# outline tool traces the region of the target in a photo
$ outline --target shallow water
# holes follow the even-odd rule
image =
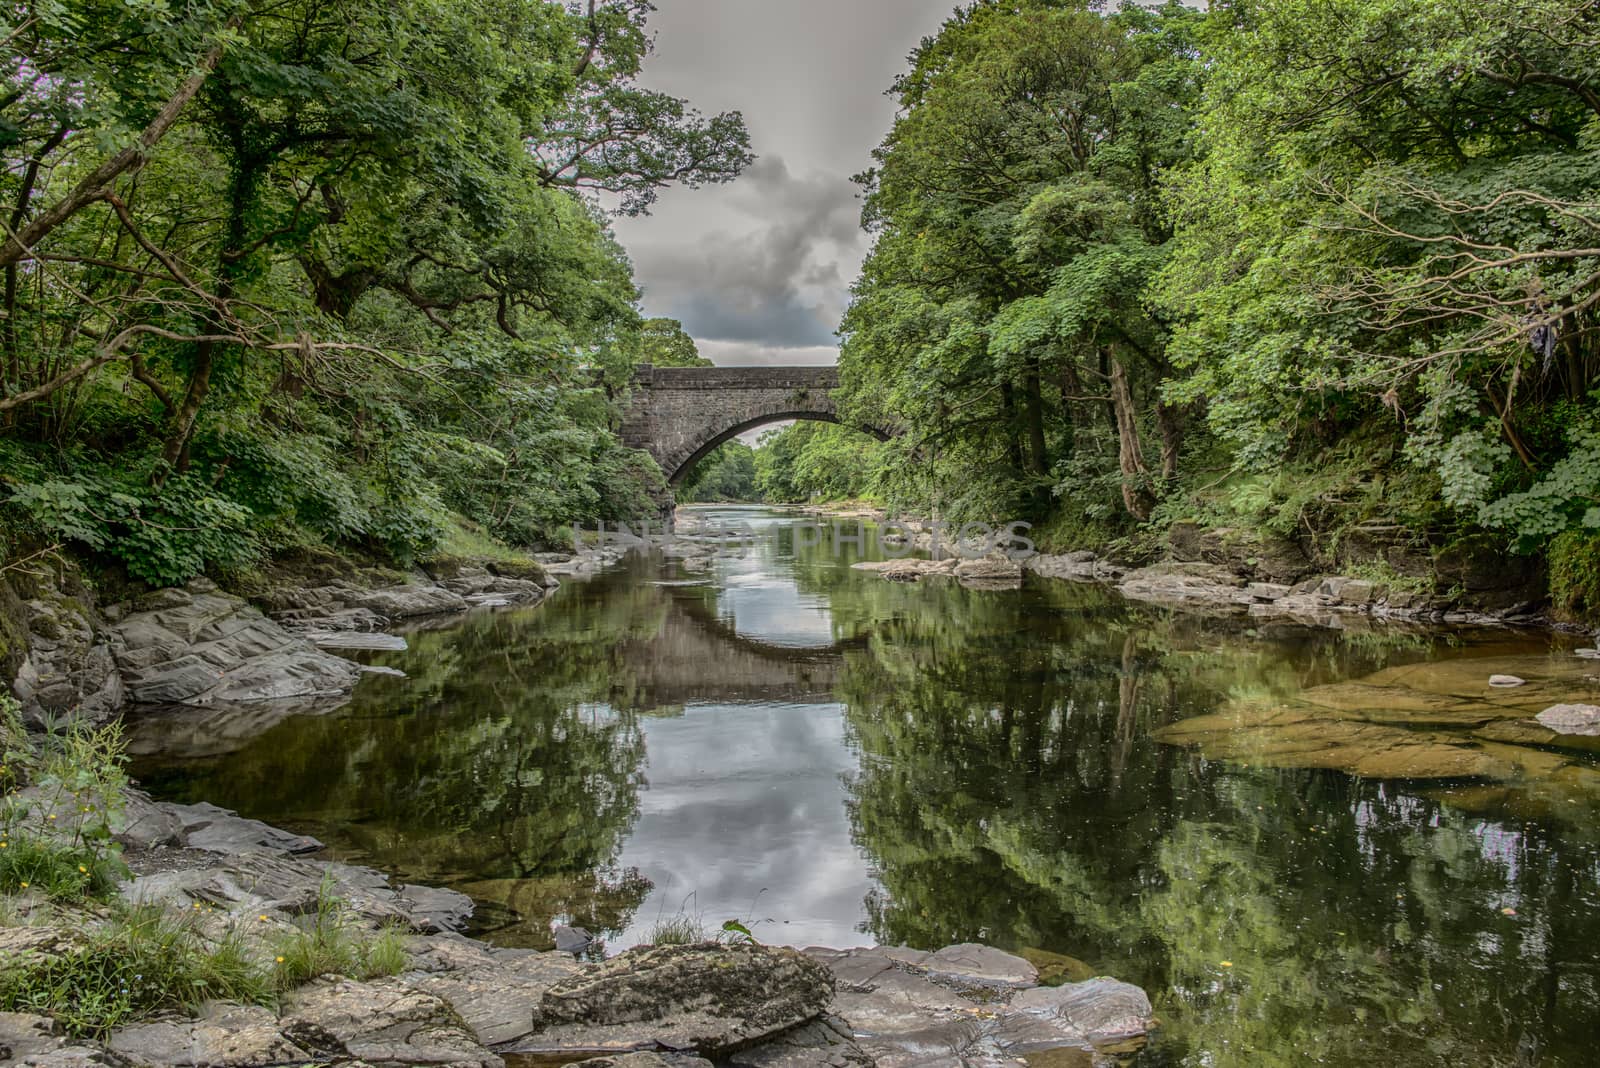
[[[335,854],[473,894],[483,935],[502,944],[548,946],[552,922],[581,924],[622,950],[665,921],[744,922],[764,941],[799,945],[897,943],[927,948],[968,940],[1073,959],[1148,988],[1163,1023],[1140,1065],[1593,1064],[1600,1020],[1600,777],[1593,755],[1537,748],[1500,779],[1383,780],[1297,767],[1283,745],[1165,745],[1152,734],[1188,717],[1297,700],[1295,695],[1393,666],[1463,656],[1566,668],[1572,643],[1539,635],[1381,630],[1350,635],[1191,616],[1130,604],[1095,586],[1032,580],[1020,591],[970,591],[943,580],[901,585],[847,567],[871,548],[796,545],[792,516],[761,508],[704,508],[701,518],[745,520],[764,531],[756,547],[695,572],[680,561],[637,555],[606,575],[569,582],[539,608],[484,613],[409,635],[409,651],[366,656],[409,677],[367,677],[349,705],[321,715],[155,716],[135,728],[136,774],[160,796],[215,802],[325,840]],[[1400,714],[1384,730],[1423,731]]]

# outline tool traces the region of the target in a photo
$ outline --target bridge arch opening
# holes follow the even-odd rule
[[[834,414],[815,411],[787,411],[761,415],[740,422],[713,436],[689,455],[676,470],[667,473],[669,485],[676,488],[682,484],[697,465],[719,446],[739,435],[762,426],[783,422],[806,420],[844,425]],[[884,441],[887,437],[873,429],[865,432]]]

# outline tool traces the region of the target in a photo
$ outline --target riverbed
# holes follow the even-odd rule
[[[1380,627],[1358,635],[1136,606],[1095,585],[1029,578],[1020,590],[969,589],[947,579],[897,584],[849,565],[882,557],[869,528],[847,520],[840,539],[796,529],[796,514],[754,506],[684,509],[696,523],[740,523],[756,536],[715,553],[636,554],[526,610],[484,611],[409,632],[406,652],[362,654],[365,662],[405,674],[367,676],[346,705],[288,718],[151,717],[133,726],[136,777],[161,798],[211,801],[326,841],[332,854],[473,895],[479,934],[497,944],[550,947],[555,924],[583,926],[614,952],[648,939],[663,922],[715,929],[734,919],[771,944],[939,946],[973,940],[1024,953],[1061,979],[1105,972],[1147,988],[1163,1024],[1136,1064],[1591,1064],[1600,1014],[1600,767],[1591,753],[1518,746],[1540,757],[1494,780],[1397,766],[1388,779],[1295,764],[1280,748],[1175,744],[1170,727],[1188,719],[1291,702],[1397,667],[1469,659],[1485,678],[1505,662],[1569,679],[1575,640],[1541,633]],[[1455,730],[1454,720],[1422,724],[1400,717],[1385,730]]]

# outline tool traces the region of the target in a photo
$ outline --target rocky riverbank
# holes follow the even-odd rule
[[[711,1062],[743,1068],[848,1068],[1015,1064],[1046,1050],[1056,1064],[1105,1064],[1141,1042],[1153,1023],[1150,1001],[1139,988],[1102,976],[1046,987],[1029,960],[971,943],[928,952],[897,948],[795,950],[741,941],[636,947],[608,960],[582,960],[570,953],[495,948],[456,933],[472,912],[471,900],[454,891],[392,883],[377,871],[307,856],[321,844],[211,806],[158,803],[133,792],[119,836],[135,876],[119,891],[124,905],[160,910],[213,951],[228,945],[262,968],[282,965],[283,939],[327,919],[330,900],[346,938],[361,939],[385,930],[401,934],[403,954],[389,974],[358,977],[326,973],[257,1003],[205,1000],[193,1015],[174,1012],[127,1022],[96,1036],[70,1035],[52,1013],[0,1013],[0,1060],[43,1068],[209,1066],[223,1068],[302,1064],[500,1066],[509,1062],[551,1064],[585,1061],[597,1068],[708,1068]],[[0,960],[15,975],[57,970],[93,953],[97,928],[111,922],[109,909],[54,905],[35,891],[4,899]]]
[[[359,567],[331,557],[317,559],[317,566],[285,567],[253,582],[247,597],[225,591],[203,576],[179,588],[98,592],[71,560],[58,558],[29,572],[15,572],[0,581],[0,616],[10,637],[0,647],[0,664],[29,722],[37,726],[49,721],[106,722],[126,707],[179,705],[222,709],[268,701],[284,711],[331,710],[347,697],[366,668],[338,654],[363,649],[404,648],[404,638],[390,631],[479,609],[538,604],[559,584],[556,574],[583,574],[612,563],[618,554],[613,549],[579,555],[553,554],[524,561],[441,560],[409,572]]]
[[[855,565],[891,580],[914,581],[927,577],[953,578],[968,586],[1005,589],[1020,586],[1023,571],[1047,578],[1105,584],[1132,600],[1209,613],[1242,615],[1347,631],[1374,620],[1444,625],[1503,625],[1578,628],[1552,619],[1546,611],[1544,577],[1530,560],[1508,557],[1487,542],[1472,542],[1431,553],[1368,533],[1329,558],[1307,551],[1295,541],[1256,533],[1182,523],[1174,525],[1160,558],[1132,560],[1103,548],[1054,553],[1017,549],[979,553],[945,544],[949,557],[937,560],[908,558]],[[925,551],[933,550],[933,535],[924,521],[906,520],[896,524],[906,533],[886,535],[887,544]],[[806,506],[803,513],[829,519],[887,521],[884,512],[852,504],[844,507]],[[1328,563],[1349,568],[1354,574],[1327,570]]]

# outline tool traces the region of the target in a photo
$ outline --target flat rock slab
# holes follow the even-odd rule
[[[344,864],[295,858],[279,853],[255,851],[221,859],[213,867],[162,872],[139,877],[123,887],[123,895],[130,903],[159,905],[184,910],[197,903],[236,912],[280,913],[290,917],[315,912],[325,877],[331,877],[333,893],[353,915],[371,927],[396,923],[417,932],[432,933],[448,930],[447,924],[464,922],[471,912],[471,900],[458,892],[441,888],[392,887],[384,876],[372,870]]]
[[[322,843],[313,837],[293,834],[260,821],[242,817],[230,810],[204,802],[187,805],[164,803],[163,808],[180,821],[184,845],[190,848],[223,854],[234,855],[254,850],[265,850],[289,853],[315,852],[322,848]]]
[[[210,1002],[196,1019],[160,1020],[116,1031],[106,1043],[111,1051],[131,1064],[196,1068],[203,1066],[250,1068],[257,1066],[303,1063],[312,1060],[307,1051],[280,1032],[276,1015],[264,1007]]]
[[[65,1039],[55,1033],[55,1022],[48,1017],[22,1013],[0,1012],[0,1061],[7,1064],[21,1061],[30,1056],[58,1050],[67,1044]]]
[[[462,960],[463,967],[427,974],[407,973],[407,984],[445,1000],[454,1008],[481,1045],[497,1049],[508,1048],[529,1037],[535,1031],[535,1014],[541,1006],[545,992],[553,985],[576,976],[585,968],[566,953],[510,950],[487,954],[476,960]]]
[[[1009,987],[1031,986],[1037,983],[1038,973],[1035,966],[1022,957],[976,943],[965,943],[946,947],[935,952],[918,963],[918,967],[933,975],[965,983]]]
[[[834,994],[834,980],[827,968],[791,949],[707,943],[696,945],[647,947],[631,950],[551,986],[544,995],[538,1018],[542,1029],[530,1039],[532,1049],[617,1049],[663,1047],[716,1056],[780,1033],[821,1015]]]
[[[1014,1015],[1047,1024],[1058,1031],[1079,1034],[1090,1044],[1101,1045],[1145,1034],[1153,1024],[1153,1009],[1145,992],[1139,987],[1107,977],[1100,977],[1055,987],[1040,987],[1022,991],[1012,998],[1009,1007]],[[1014,1044],[1007,1051],[1019,1051]]]
[[[825,963],[838,977],[838,992],[829,1011],[850,1032],[863,1052],[882,1068],[973,1068],[1011,1063],[1024,1056],[1071,1051],[1092,1059],[1097,1044],[1141,1038],[1153,1024],[1148,998],[1139,988],[1104,977],[1053,987],[1032,986],[1036,972],[1028,960],[988,947],[967,943],[929,954],[880,948],[841,951],[810,948],[806,953]]]
[[[357,1059],[371,1064],[448,1065],[458,1068],[504,1068],[503,1060],[483,1047],[462,1023],[456,1012],[444,1000],[391,978],[364,982],[338,978],[315,981],[286,995],[280,1029],[283,1034],[312,1052],[316,1061]]]
[[[408,647],[407,640],[402,636],[379,632],[337,631],[311,630],[302,635],[320,648],[360,651],[405,651]]]

